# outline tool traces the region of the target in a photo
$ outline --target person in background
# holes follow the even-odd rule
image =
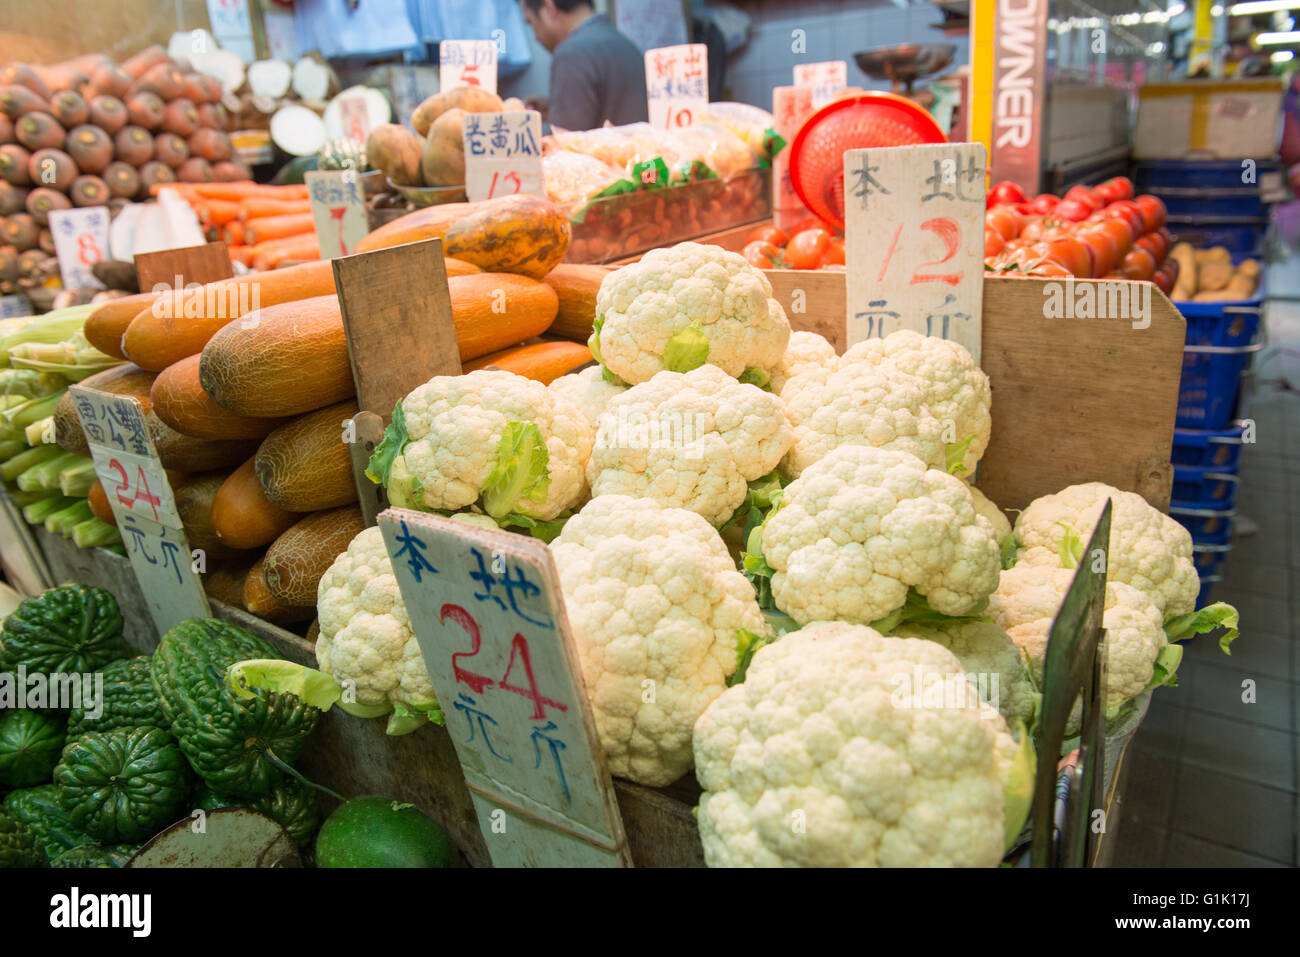
[[[549,101],[543,104],[530,99],[529,105],[540,110],[552,126],[570,130],[585,130],[602,126],[606,121],[618,125],[648,120],[644,59],[640,50],[614,27],[606,14],[596,14],[589,0],[521,0],[524,17],[533,30],[539,43],[552,53]]]

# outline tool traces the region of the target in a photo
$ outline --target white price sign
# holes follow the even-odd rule
[[[868,338],[881,338],[901,328],[956,341],[980,359],[986,154],[982,143],[961,143],[848,150],[844,155],[847,287],[847,338],[850,345]]]
[[[344,137],[351,139],[364,145],[370,131],[370,119],[365,97],[360,94],[354,94],[338,99],[340,121]]]
[[[812,90],[806,87],[792,86],[773,88],[773,123],[775,132],[788,143],[772,159],[773,221],[778,228],[787,229],[807,218],[810,214],[793,187],[789,165],[790,145],[799,128],[812,111]]]
[[[443,40],[439,45],[440,74],[439,79],[441,90],[447,90],[460,85],[478,86],[492,93],[497,93],[497,46],[494,40]]]
[[[501,196],[525,193],[545,197],[541,155],[541,118],[539,112],[527,110],[496,113],[467,113],[462,122],[464,152],[466,163],[466,192],[470,203]]]
[[[649,118],[649,122],[656,128],[672,128],[690,126],[708,102],[708,76],[707,47],[703,44],[683,44],[649,50],[644,54]]]
[[[190,550],[169,483],[158,456],[137,398],[112,395],[75,384],[69,390],[89,447],[97,476],[103,485],[136,576],[160,634],[186,618],[210,616],[210,607],[197,573],[206,569],[206,556]]]
[[[793,70],[793,82],[796,87],[807,87],[811,89],[813,109],[817,109],[831,101],[837,93],[847,87],[847,63],[843,60],[836,60],[794,65]]]
[[[83,287],[103,288],[103,284],[93,274],[91,266],[108,258],[110,214],[107,207],[97,206],[49,211],[49,227],[53,237],[63,285],[69,289]]]
[[[359,177],[354,170],[310,171],[303,176],[308,190],[321,257],[329,259],[350,255],[357,245],[369,232],[369,218]]]
[[[252,62],[255,57],[251,17],[247,0],[207,0],[206,4],[212,33],[222,48],[234,52],[246,63]]]
[[[630,863],[620,815],[581,678],[581,671],[550,552],[540,541],[511,533],[466,525],[438,516],[401,509],[386,509],[378,519],[403,599],[470,790],[494,866],[623,866]]]

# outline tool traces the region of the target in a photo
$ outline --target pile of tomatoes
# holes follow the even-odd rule
[[[1125,177],[1115,177],[1094,187],[1074,186],[1061,198],[1047,193],[1028,199],[1013,182],[999,183],[988,192],[985,222],[985,269],[1000,275],[1150,280],[1168,295],[1178,278],[1178,261],[1168,257],[1173,241],[1166,227],[1166,208],[1160,198],[1150,195],[1134,196],[1133,183]]]
[[[845,261],[844,240],[826,228],[820,219],[813,217],[796,224],[788,233],[773,225],[758,226],[748,235],[743,254],[750,264],[763,269],[844,269]]]

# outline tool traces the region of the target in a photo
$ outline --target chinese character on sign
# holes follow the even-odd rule
[[[847,63],[843,60],[794,65],[793,80],[795,86],[807,88],[811,91],[812,108],[817,109],[829,102],[842,90],[847,86]]]
[[[432,574],[437,574],[438,570],[426,559],[424,554],[427,550],[427,544],[411,533],[406,523],[401,522],[401,531],[397,539],[401,546],[394,559],[404,559],[413,576],[418,583],[423,581],[422,574],[426,571]]]
[[[645,52],[645,66],[650,123],[657,128],[688,127],[707,105],[708,99],[707,81],[708,75],[707,48],[702,44],[686,44],[653,49]]]
[[[900,314],[896,311],[889,310],[887,301],[882,299],[869,301],[867,309],[856,313],[858,319],[866,319],[868,326],[866,338],[883,338],[886,319],[898,320]]]
[[[513,613],[526,622],[548,629],[554,628],[554,623],[547,615],[543,621],[530,617],[519,608],[517,598],[527,599],[541,596],[540,585],[528,578],[523,565],[494,561],[491,569],[487,566],[483,552],[474,547],[471,552],[477,567],[469,572],[469,578],[479,586],[473,597],[479,601],[492,601],[503,610],[508,606]],[[495,589],[502,589],[506,595],[505,601],[496,593]]]
[[[478,86],[490,92],[496,93],[497,83],[497,44],[491,40],[443,40],[439,46],[440,74],[441,89],[447,90],[460,85]]]
[[[470,735],[465,741],[466,745],[475,741],[476,727],[489,751],[497,758],[508,763],[513,763],[512,759],[497,752],[492,742],[488,729],[484,722],[490,722],[494,727],[498,726],[498,722],[484,711],[477,707],[477,701],[464,693],[458,693],[457,700],[453,705],[453,709],[464,712],[470,726]]]
[[[870,165],[864,155],[860,166],[853,170],[854,181],[853,195],[861,199],[863,208],[868,207],[867,199],[875,192],[888,195],[890,191],[877,181],[874,174],[879,167],[874,165]]]
[[[545,742],[553,759],[565,798],[567,803],[572,803],[571,795],[560,757],[559,752],[567,748],[566,744],[558,738],[549,736],[546,732],[557,730],[557,725],[552,721],[548,721],[544,727],[534,728],[530,736],[534,746],[536,760],[534,765],[534,769],[540,768],[542,759],[540,743]]]
[[[539,112],[525,110],[491,114],[468,114],[462,125],[464,148],[466,156],[466,189],[469,200],[475,202],[500,196],[522,193],[544,195],[540,150],[541,122]]]

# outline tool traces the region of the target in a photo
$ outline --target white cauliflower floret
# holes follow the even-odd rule
[[[772,635],[748,581],[736,570],[718,532],[696,513],[662,506],[650,500],[604,495],[589,502],[550,546],[582,664],[583,678],[611,773],[653,787],[673,782],[692,767],[691,733],[697,716],[726,688],[726,681],[737,669],[745,631],[764,637]]]
[[[1103,626],[1106,632],[1107,687],[1106,708],[1113,715],[1124,703],[1143,692],[1152,680],[1157,661],[1168,646],[1162,667],[1172,674],[1181,655],[1177,645],[1169,646],[1159,610],[1143,592],[1119,581],[1107,581]],[[1019,564],[1003,573],[998,588],[989,599],[988,614],[1024,652],[1038,683],[1042,684],[1051,627],[1075,575],[1075,571],[1046,564]],[[1080,709],[1076,706],[1068,731],[1077,731]]]
[[[788,345],[781,361],[771,373],[770,390],[779,395],[786,383],[796,375],[819,368],[834,368],[839,361],[834,348],[829,341],[819,334],[808,331],[795,331],[791,333]]]
[[[318,588],[319,635],[314,647],[320,671],[342,684],[352,681],[357,703],[383,713],[398,705],[409,711],[424,712],[437,709],[436,697],[419,645],[412,629],[380,529],[376,526],[361,531],[321,578]]]
[[[1184,526],[1152,506],[1137,493],[1124,492],[1103,483],[1094,482],[1072,486],[1035,500],[1019,516],[1015,524],[1016,538],[1027,553],[1041,547],[1029,560],[1051,562],[1050,555],[1058,555],[1057,565],[1066,564],[1059,557],[1063,545],[1085,548],[1108,497],[1113,500],[1107,567],[1108,581],[1125,583],[1145,592],[1166,618],[1192,613],[1199,590],[1199,578],[1193,563],[1192,538]]]
[[[798,622],[840,620],[861,624],[877,622],[904,606],[911,586],[937,611],[950,615],[965,615],[996,588],[1001,567],[1000,550],[991,525],[975,511],[968,485],[942,471],[928,468],[914,455],[857,445],[837,447],[784,490],[780,506],[769,515],[761,530],[761,553],[773,571],[771,585],[775,605]]]
[[[852,346],[840,360],[840,368],[864,364],[888,373],[890,369],[917,377],[925,384],[925,403],[931,414],[945,424],[947,432],[945,442],[959,445],[969,438],[973,439],[963,455],[964,476],[971,477],[988,444],[991,430],[991,390],[988,377],[965,348],[956,342],[901,329],[881,339],[867,339]]]
[[[993,527],[1000,546],[1011,535],[1012,527],[1010,520],[1004,512],[975,486],[968,486],[977,513],[987,519]]]
[[[791,444],[792,432],[779,398],[755,386],[740,383],[715,366],[706,365],[687,373],[662,372],[612,399],[601,416],[587,473],[593,496],[612,494],[652,498],[666,506],[691,509],[718,527],[728,520],[746,498],[749,483],[773,470]]]
[[[953,654],[934,642],[886,637],[867,627],[829,621],[810,625],[758,650],[749,667],[745,682],[724,692],[703,712],[695,728],[696,771],[703,789],[697,816],[706,862],[710,867],[996,866],[1003,855],[1008,831],[1019,827],[1004,788],[1018,789],[1020,808],[1027,807],[1025,781],[1013,777],[1017,749],[1001,716],[980,701]]]
[[[627,387],[606,381],[599,366],[592,366],[577,373],[570,373],[554,380],[546,387],[553,395],[568,401],[579,408],[595,433],[598,418],[611,399],[627,391]]]
[[[1023,653],[1002,628],[994,622],[960,620],[936,624],[906,623],[893,631],[897,637],[918,638],[936,642],[949,650],[958,658],[968,678],[983,700],[997,709],[1013,733],[1017,733],[1018,723],[1023,721],[1027,729],[1032,723],[1040,697]]]
[[[604,278],[596,300],[596,329],[589,341],[593,354],[610,372],[629,385],[645,382],[662,370],[685,372],[709,362],[736,379],[752,369],[761,370],[760,382],[780,363],[790,336],[790,325],[764,274],[738,254],[716,246],[687,242],[648,252],[639,262],[619,268]]]
[[[548,391],[546,386],[510,372],[481,370],[458,376],[439,376],[413,390],[400,404],[383,442],[372,459],[370,475],[383,481],[394,505],[435,510],[457,510],[482,502],[483,510],[498,520],[513,512],[544,521],[579,503],[586,494],[585,467],[594,437],[586,419],[576,407]]]

